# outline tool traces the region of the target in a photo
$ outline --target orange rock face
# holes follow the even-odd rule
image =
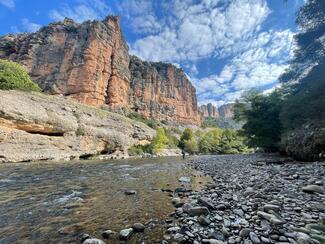
[[[88,21],[81,24],[78,24],[69,19],[44,27],[38,32],[31,34],[26,34],[15,36],[6,36],[1,39],[0,50],[0,58],[7,58],[20,63],[26,67],[30,74],[31,78],[39,84],[47,92],[51,94],[61,94],[72,97],[81,102],[86,104],[98,106],[107,103],[113,106],[127,104],[130,75],[128,69],[129,59],[128,52],[128,48],[122,37],[120,29],[118,17],[109,17],[102,21]]]
[[[195,90],[183,71],[170,64],[144,62],[140,60],[135,62],[142,63],[137,70],[134,62],[130,61],[127,45],[123,38],[120,28],[119,17],[108,16],[104,21],[89,21],[79,24],[69,19],[43,27],[38,32],[29,34],[9,35],[0,38],[0,58],[13,60],[22,64],[26,67],[32,79],[40,85],[44,92],[51,94],[60,94],[71,97],[82,103],[97,106],[108,105],[111,109],[120,108],[133,109],[153,119],[195,124],[200,123]]]
[[[166,121],[171,122],[175,121],[187,124],[200,124],[201,119],[198,110],[196,96],[196,90],[181,69],[177,68],[173,65],[160,62],[145,62],[134,56],[130,56],[130,63],[131,78],[130,91],[130,103],[135,111],[139,112],[148,117],[156,118],[161,121]]]

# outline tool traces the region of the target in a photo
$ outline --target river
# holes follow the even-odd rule
[[[165,158],[141,159],[110,161],[45,162],[35,163],[1,164],[0,170],[0,243],[76,243],[82,233],[87,233],[94,237],[102,239],[101,234],[104,230],[110,229],[117,232],[137,222],[146,223],[148,227],[143,234],[134,234],[128,243],[138,243],[142,241],[149,243],[160,243],[163,237],[163,222],[174,209],[171,202],[171,193],[162,189],[173,189],[184,186],[177,180],[182,176],[191,176],[192,182],[184,187],[199,191],[207,179],[198,172],[185,167],[186,161],[179,158],[167,157]],[[125,195],[126,190],[134,190],[138,193],[134,195]],[[118,242],[110,240],[110,243]]]

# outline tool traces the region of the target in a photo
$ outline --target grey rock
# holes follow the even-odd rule
[[[261,243],[260,239],[258,237],[254,232],[250,232],[249,235],[250,239],[254,244],[258,244]]]
[[[183,234],[177,233],[176,233],[173,238],[174,238],[175,241],[181,242],[185,240],[185,238]]]
[[[209,226],[209,225],[211,222],[209,219],[203,216],[199,216],[198,221],[198,223],[204,226]]]
[[[134,190],[126,190],[124,193],[127,195],[134,195],[138,193]]]
[[[190,183],[191,181],[191,179],[192,178],[183,176],[179,178],[179,181],[183,183]]]
[[[86,239],[83,243],[84,244],[105,244],[105,242],[99,239],[93,238],[88,238],[90,239]]]
[[[206,197],[200,197],[198,201],[200,204],[210,209],[214,209],[214,205],[212,204],[211,199],[210,199]]]
[[[110,239],[115,233],[115,232],[111,230],[107,230],[102,232],[102,237],[106,239]]]
[[[133,229],[131,228],[127,228],[129,229],[124,229],[120,231],[119,236],[119,237],[121,240],[125,240],[129,239],[133,232]]]
[[[136,232],[143,232],[145,230],[145,226],[141,223],[134,223],[132,226],[133,230]]]
[[[247,228],[245,228],[241,230],[239,234],[240,236],[244,238],[249,236],[249,235],[251,231],[251,229]]]
[[[308,185],[302,188],[303,193],[304,192],[312,194],[315,193],[323,193],[323,189],[320,186],[316,185]]]
[[[209,215],[207,214],[209,214],[209,211],[207,207],[193,207],[189,209],[188,212],[191,216]]]
[[[271,204],[268,204],[264,205],[264,211],[268,212],[273,211],[278,212],[280,211],[280,207],[276,205]]]

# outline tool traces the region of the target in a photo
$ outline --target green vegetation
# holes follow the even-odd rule
[[[260,147],[270,150],[275,150],[279,148],[287,135],[296,130],[310,125],[317,128],[325,127],[325,48],[323,36],[325,32],[325,6],[321,0],[309,0],[298,12],[296,21],[300,32],[295,35],[296,47],[293,59],[291,61],[288,69],[280,77],[283,86],[269,95],[264,95],[256,92],[252,92],[245,95],[242,101],[238,101],[235,105],[235,119],[238,121],[245,121],[242,131],[242,134],[248,137],[249,146]],[[322,149],[317,149],[319,154]]]
[[[241,128],[242,124],[241,123],[236,121],[232,118],[226,118],[222,117],[218,118],[206,117],[202,123],[202,127],[205,128],[215,127],[224,129],[228,128],[237,130]]]
[[[247,136],[248,145],[252,147],[261,147],[269,151],[275,151],[279,148],[279,144],[281,137],[282,127],[279,118],[281,107],[281,96],[278,92],[274,92],[268,96],[263,95],[257,92],[252,91],[244,96],[244,102],[237,102],[234,107],[235,119],[239,121],[245,120],[246,122],[242,128],[242,135]]]
[[[199,130],[194,133],[191,129],[186,128],[183,133],[179,144],[180,148],[191,154],[201,153],[208,154],[228,154],[249,152],[249,150],[245,143],[244,137],[240,136],[237,131],[229,129],[224,130],[219,128],[216,128],[208,130]]]
[[[166,148],[169,142],[168,137],[166,135],[165,129],[161,127],[157,129],[157,131],[156,135],[151,144],[152,144],[152,152],[156,154],[157,153],[159,153],[162,149]]]
[[[215,128],[207,130],[198,130],[194,133],[192,129],[186,128],[181,135],[179,141],[173,133],[175,129],[168,129],[164,127],[159,127],[155,136],[149,145],[138,145],[130,147],[128,151],[130,155],[135,156],[145,154],[143,153],[157,154],[164,149],[174,149],[178,147],[188,153],[193,154],[203,153],[204,154],[229,154],[250,152],[249,148],[246,146],[244,138],[237,131],[229,129],[224,130],[219,128]]]
[[[154,129],[157,129],[159,126],[159,122],[156,121],[152,119],[149,119],[142,115],[136,112],[132,112],[128,114],[127,117],[129,117],[129,118],[143,123]]]
[[[31,80],[26,70],[19,64],[11,61],[3,60],[0,59],[0,89],[3,90],[12,90],[33,91],[41,91],[41,90],[38,85]]]

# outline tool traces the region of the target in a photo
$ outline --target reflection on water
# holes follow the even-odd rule
[[[202,179],[193,176],[198,174],[184,167],[184,161],[178,158],[167,158],[128,160],[104,162],[85,161],[81,162],[6,164],[0,165],[0,243],[75,243],[81,233],[87,233],[100,239],[101,231],[109,229],[118,231],[131,225],[136,222],[163,221],[173,209],[168,193],[160,191],[163,189],[174,189],[181,186],[177,179],[181,176],[192,176],[193,184],[186,187],[198,188]],[[134,235],[129,243],[138,243],[142,240],[147,240],[147,243],[159,242],[164,234],[160,225],[151,224],[151,228],[147,228],[144,234]],[[137,195],[124,195],[125,190],[137,190]]]

